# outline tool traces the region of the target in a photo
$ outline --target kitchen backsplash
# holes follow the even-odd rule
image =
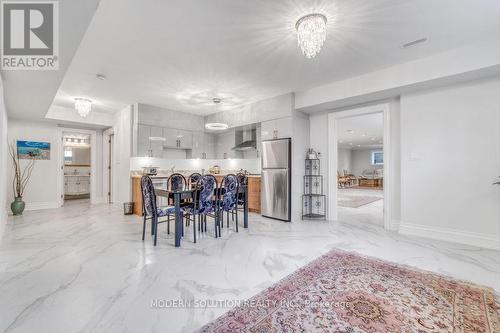
[[[238,170],[242,169],[254,174],[261,172],[261,162],[260,158],[250,159],[167,159],[143,157],[132,157],[130,163],[130,170],[135,171],[142,170],[143,167],[148,166],[156,167],[162,170],[170,170],[173,166],[175,170],[188,170],[199,171],[204,168],[208,172],[208,168],[218,165],[221,170]]]

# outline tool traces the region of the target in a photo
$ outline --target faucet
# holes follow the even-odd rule
[[[172,166],[170,170],[172,174],[175,173],[175,166]]]
[[[205,174],[205,170],[204,167],[201,171],[201,175],[204,175]]]

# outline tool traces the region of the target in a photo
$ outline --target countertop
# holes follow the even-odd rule
[[[150,178],[155,179],[165,179],[169,177],[169,175],[157,175],[155,176],[150,176]],[[259,174],[248,174],[247,177],[252,178],[261,178],[261,175]],[[135,174],[130,177],[134,178],[140,178],[144,175],[139,174]],[[224,176],[228,174],[224,174],[220,173],[222,174],[214,174],[214,176]],[[184,174],[185,177],[189,176],[191,173],[187,174]]]

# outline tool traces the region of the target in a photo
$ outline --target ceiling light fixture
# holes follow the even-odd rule
[[[205,126],[206,129],[209,130],[219,131],[228,129],[229,127],[229,125],[225,123],[219,123],[215,122],[213,123],[206,123]],[[222,101],[221,99],[216,97],[217,98],[213,98],[212,100],[215,105],[215,111],[217,114],[217,107]]]
[[[320,51],[326,39],[326,34],[327,30],[326,27],[327,19],[325,15],[314,13],[302,17],[297,21],[295,27],[297,31],[298,43],[304,55],[310,59],[315,57]]]
[[[91,111],[92,101],[88,99],[82,98],[75,98],[75,109],[81,117],[85,118]]]

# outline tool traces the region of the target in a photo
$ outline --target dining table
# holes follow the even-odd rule
[[[175,247],[180,247],[183,234],[183,230],[181,208],[181,203],[186,200],[194,200],[196,189],[192,189],[172,190],[161,186],[155,187],[156,196],[168,198],[169,199],[173,199],[175,210]],[[244,228],[248,228],[248,186],[247,185],[243,186],[239,186],[237,192],[244,195],[243,207],[244,217]],[[221,189],[214,189],[214,193],[216,194]]]

